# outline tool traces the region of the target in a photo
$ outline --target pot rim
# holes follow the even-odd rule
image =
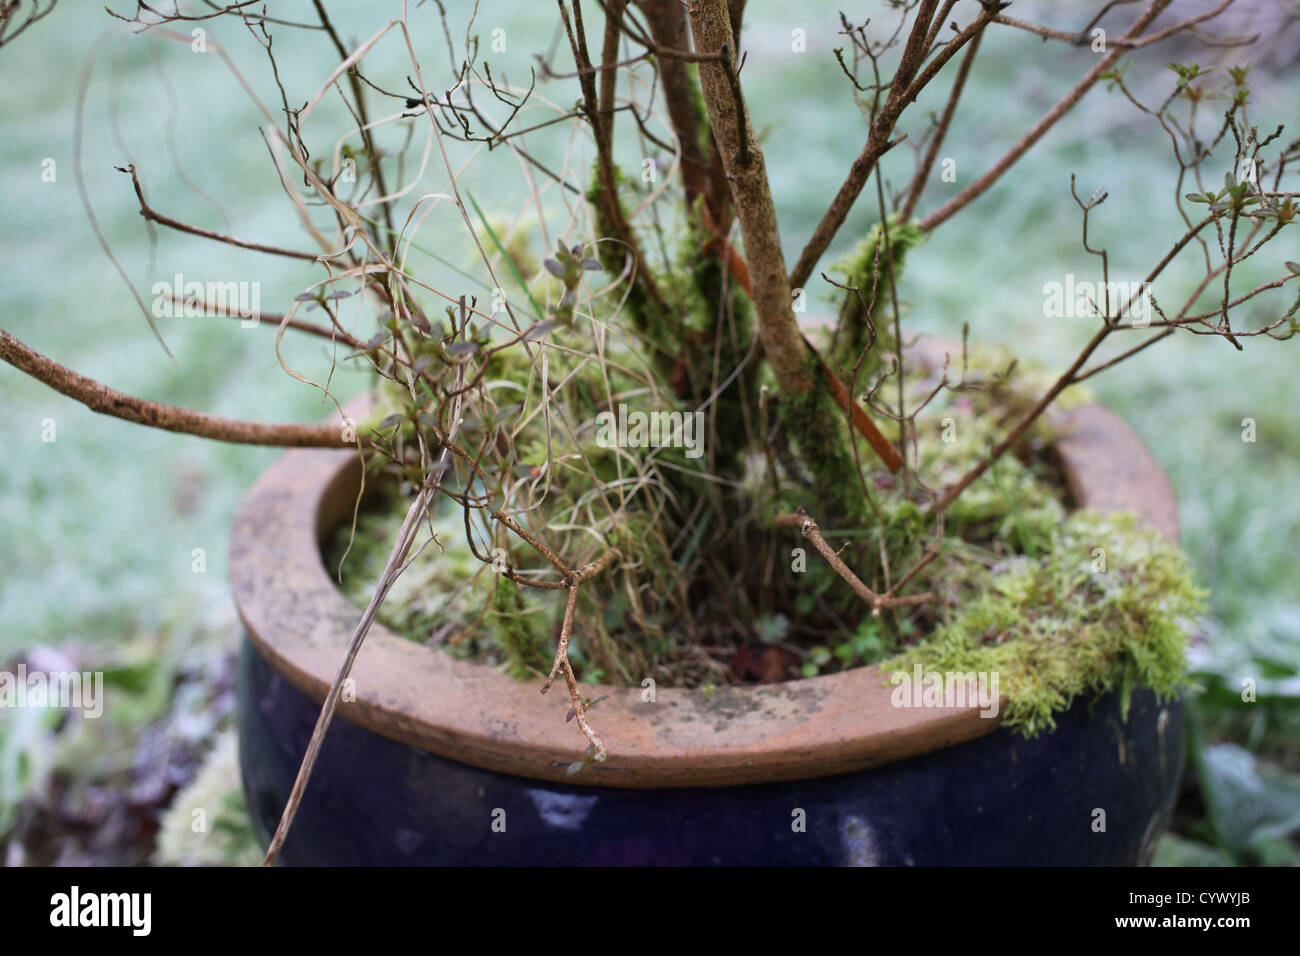
[[[813,778],[879,766],[940,750],[993,732],[1002,718],[981,718],[979,707],[893,708],[890,686],[878,665],[778,684],[722,686],[712,691],[657,688],[654,701],[642,700],[643,688],[587,684],[592,697],[607,695],[592,720],[608,747],[608,759],[569,776],[566,771],[586,750],[586,738],[564,718],[571,704],[566,692],[538,693],[539,681],[519,682],[488,664],[463,661],[395,634],[375,622],[354,664],[355,700],[341,702],[337,715],[387,738],[484,769],[579,786],[638,788],[725,786]],[[288,682],[318,703],[324,700],[361,612],[345,598],[324,566],[320,546],[325,534],[350,517],[361,475],[359,457],[350,450],[305,449],[289,451],[258,479],[239,507],[231,535],[230,572],[235,602],[252,644]],[[1129,508],[1173,541],[1179,537],[1177,506],[1169,481],[1142,440],[1118,415],[1093,403],[1064,414],[1067,433],[1055,446],[1075,505],[1105,512]]]

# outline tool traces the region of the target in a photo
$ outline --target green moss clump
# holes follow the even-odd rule
[[[815,508],[823,516],[818,520],[827,527],[857,524],[866,511],[859,469],[849,445],[844,414],[836,403],[817,356],[809,354],[806,367],[814,380],[813,387],[801,394],[781,393],[778,408],[782,432],[792,440],[801,462],[809,471],[817,500]]]
[[[1005,723],[1030,737],[1054,726],[1053,714],[1069,707],[1075,699],[1121,689],[1126,713],[1130,689],[1141,685],[1166,698],[1186,685],[1184,621],[1201,610],[1205,592],[1195,586],[1189,567],[1177,546],[1124,512],[1103,516],[1088,510],[1073,513],[1057,531],[1046,554],[1036,559],[1018,555],[989,570],[985,585],[925,642],[882,664],[886,674],[921,667],[923,672],[996,674],[1005,703]]]
[[[604,543],[620,552],[620,567],[598,588],[583,588],[571,659],[580,680],[605,680],[632,687],[648,674],[665,685],[696,686],[729,678],[728,666],[697,652],[710,641],[709,627],[725,627],[726,636],[789,632],[806,652],[797,667],[806,677],[887,660],[885,670],[997,674],[1008,724],[1030,735],[1052,726],[1054,715],[1080,697],[1141,686],[1167,696],[1184,684],[1182,620],[1196,612],[1201,597],[1176,546],[1139,527],[1132,516],[1068,513],[1065,492],[1048,453],[1059,429],[1046,417],[949,507],[939,555],[906,586],[909,593],[933,592],[938,598],[912,610],[870,617],[828,564],[811,555],[794,590],[777,590],[771,610],[736,608],[683,570],[717,558],[708,551],[742,515],[705,502],[688,511],[710,489],[699,477],[703,459],[687,459],[682,448],[636,449],[602,447],[596,440],[595,411],[646,394],[647,382],[592,363],[577,368],[561,353],[551,364],[556,399],[574,411],[583,467],[539,416],[514,434],[508,466],[515,471],[553,459],[547,492],[580,522],[603,489],[628,489],[634,503],[600,528]],[[861,474],[853,461],[849,430],[811,355],[815,386],[803,395],[778,398],[783,435],[813,480],[811,491],[787,482],[766,514],[807,506],[846,561],[874,590],[888,587],[889,569],[910,568],[937,540],[922,492],[882,472],[864,445]],[[522,590],[459,548],[430,548],[402,575],[379,617],[390,629],[525,679],[548,670],[563,602],[559,592]],[[982,457],[1047,381],[997,350],[970,349],[963,388],[959,355],[948,373],[954,388],[935,395],[909,449],[931,488],[949,487]],[[379,508],[363,510],[343,584],[354,604],[366,606],[407,507],[393,486],[386,486]],[[741,501],[754,501],[769,490],[760,458],[750,455]],[[448,504],[433,520],[441,542],[464,535],[461,510]],[[471,447],[482,447],[495,425],[471,415],[461,429]],[[934,375],[909,375],[907,405],[913,408],[934,390]],[[684,271],[676,291],[696,303],[711,278]],[[511,380],[531,367],[504,352],[493,364],[494,376]],[[688,334],[708,331],[701,313],[688,307]],[[349,533],[345,524],[327,558],[332,571]],[[476,526],[480,541],[496,540],[486,522]],[[1097,547],[1105,551],[1106,571],[1093,570]],[[862,494],[863,477],[869,482],[874,510]]]
[[[215,744],[192,781],[177,794],[161,819],[152,863],[159,866],[258,866],[265,856],[265,848],[259,841],[252,824],[241,785],[236,732],[233,728],[218,732]],[[194,825],[194,810],[204,811],[207,827],[196,831]]]
[[[666,312],[652,301],[642,282],[633,281],[628,284],[623,307],[631,319],[634,329],[639,333],[656,371],[665,383],[672,380],[677,358],[683,347],[682,325],[678,316]],[[611,214],[602,195],[599,172],[594,169],[587,195],[595,215],[597,227],[601,236],[608,237],[618,232],[610,220]],[[597,256],[606,273],[615,276],[623,272],[628,251],[623,244],[606,241],[596,244]],[[616,192],[624,187],[626,181],[619,169],[615,166]],[[609,197],[611,203],[622,204],[621,196]]]
[[[497,582],[489,620],[494,626],[495,639],[504,654],[504,671],[519,681],[547,671],[552,663],[548,657],[547,642],[544,625],[536,610],[528,607],[516,583],[502,575]]]
[[[714,391],[744,362],[754,337],[754,315],[752,303],[738,281],[726,274],[726,264],[716,240],[700,223],[701,199],[688,216],[689,230],[678,271],[691,279],[681,290],[690,336],[700,344],[688,352],[690,385],[693,397],[714,397],[712,415],[715,426],[710,436],[713,453],[713,472],[732,478],[740,473],[751,434],[746,424],[757,419],[759,374],[756,368],[745,369],[716,397]],[[710,255],[699,254],[712,240],[715,244]]]
[[[691,103],[696,116],[699,146],[702,153],[707,157],[713,148],[712,137],[707,108],[699,81],[692,75],[688,75],[688,86],[690,93]]]
[[[881,224],[876,223],[865,238],[859,241],[854,249],[832,267],[842,284],[859,290],[860,298],[851,292],[837,294],[842,296],[837,335],[831,355],[833,364],[847,373],[857,362],[859,356],[871,341],[870,324],[875,326],[876,342],[864,358],[857,382],[868,383],[880,370],[884,356],[896,352],[897,344],[892,321],[893,290],[901,279],[907,251],[925,240],[925,235],[917,226],[890,218],[887,223],[889,261],[885,258],[883,248],[877,261],[877,247],[882,235]],[[872,306],[869,325],[864,304]]]
[[[470,594],[473,572],[480,566],[463,548],[444,553],[435,547],[418,557],[395,581],[389,595],[380,608],[376,620],[396,633],[422,643],[446,623],[472,620]],[[360,510],[354,535],[350,522],[340,524],[323,548],[324,563],[331,576],[338,574],[342,562],[341,591],[356,607],[365,609],[385,568],[410,503],[389,482],[383,485],[374,502]],[[448,534],[457,532],[456,515],[448,503],[437,526]]]

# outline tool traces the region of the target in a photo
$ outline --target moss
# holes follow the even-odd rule
[[[683,347],[681,322],[678,317],[663,311],[649,296],[642,282],[633,281],[627,286],[623,308],[632,321],[633,328],[639,333],[651,358],[652,364],[664,382],[672,381],[677,356]],[[617,232],[612,222],[609,203],[620,204],[622,200],[617,194],[608,198],[603,195],[598,171],[593,171],[587,198],[594,211],[599,235],[608,238]],[[617,276],[624,272],[627,250],[623,244],[611,241],[597,243],[597,255],[607,275]],[[622,188],[626,180],[615,166],[616,191]]]
[[[696,117],[699,145],[702,154],[707,157],[713,148],[711,130],[706,103],[703,96],[702,89],[696,77],[688,72],[688,88],[690,92],[691,102]]]
[[[842,297],[836,341],[831,354],[832,362],[847,374],[870,341],[870,326],[874,325],[876,336],[875,344],[864,358],[858,379],[859,384],[871,381],[883,366],[883,356],[896,352],[897,344],[893,329],[893,290],[901,279],[906,256],[909,250],[924,241],[926,235],[912,223],[899,224],[894,217],[887,221],[888,251],[893,263],[892,271],[883,254],[877,263],[877,247],[883,231],[877,222],[865,238],[858,242],[854,249],[831,267],[842,284],[859,290],[861,300],[852,293],[836,293]],[[871,305],[870,325],[863,304]],[[874,273],[879,267],[879,279]]]
[[[680,449],[610,449],[595,444],[594,405],[645,394],[645,383],[593,362],[579,368],[558,352],[551,365],[553,380],[569,383],[553,397],[574,411],[583,467],[538,417],[514,437],[513,467],[555,461],[548,492],[560,512],[582,517],[602,486],[630,498],[598,532],[606,545],[620,550],[622,568],[598,589],[584,589],[571,660],[580,680],[601,679],[632,687],[650,675],[663,685],[694,686],[727,678],[726,666],[707,660],[698,643],[711,627],[743,640],[758,617],[786,620],[791,640],[809,649],[797,667],[805,674],[825,673],[891,658],[889,669],[998,673],[1010,725],[1032,734],[1052,725],[1053,715],[1081,696],[1143,685],[1170,694],[1183,682],[1181,619],[1194,611],[1199,596],[1175,547],[1139,529],[1131,517],[1067,514],[1060,477],[1048,463],[1057,428],[1045,419],[950,506],[940,555],[907,586],[908,593],[935,592],[942,600],[872,619],[828,565],[813,554],[794,588],[776,590],[771,608],[751,609],[716,592],[707,571],[692,577],[683,571],[715,564],[732,572],[749,514],[718,509],[698,471],[703,461],[686,459]],[[887,583],[881,552],[894,570],[911,566],[934,540],[934,526],[921,498],[884,473],[864,447],[862,463],[881,517],[866,508],[846,426],[810,356],[818,388],[777,401],[782,433],[814,477],[811,492],[786,486],[777,505],[764,499],[762,513],[808,506],[849,565],[874,589]],[[518,679],[548,669],[562,601],[552,592],[521,591],[460,550],[430,549],[402,577],[380,614],[385,625],[416,640],[452,641],[451,654],[499,665]],[[1051,378],[1029,366],[1016,366],[999,350],[971,349],[965,376],[970,389],[937,393],[920,424],[915,447],[922,475],[934,489],[951,485],[979,459]],[[364,607],[406,508],[399,495],[363,514],[343,590]],[[703,266],[678,278],[696,334],[707,329],[699,307],[712,276]],[[751,505],[769,494],[762,463],[752,458],[736,502]],[[434,522],[444,541],[460,537],[460,512],[452,507]],[[913,408],[933,390],[934,381],[910,376],[907,403]],[[492,377],[515,381],[531,366],[494,359]],[[471,418],[464,431],[475,448],[488,437]],[[1093,548],[1106,549],[1107,572],[1092,572]],[[955,385],[962,374],[958,357],[949,375]]]
[[[232,728],[219,733],[215,744],[192,781],[175,796],[160,822],[153,862],[161,866],[257,866],[263,858],[265,848],[259,843],[250,818],[241,785],[236,733]]]
[[[801,394],[780,393],[778,409],[783,434],[796,448],[800,460],[810,473],[816,502],[808,510],[818,512],[820,522],[827,527],[844,527],[858,524],[865,508],[858,468],[849,445],[844,414],[836,404],[816,356],[809,354],[806,367],[814,380],[813,387]]]
[[[437,629],[451,622],[459,624],[472,620],[471,578],[478,565],[464,548],[442,552],[436,547],[426,548],[395,581],[389,595],[380,608],[376,620],[394,632],[417,641],[426,642]],[[359,513],[355,536],[348,521],[339,526],[323,548],[324,563],[332,576],[336,574],[346,551],[340,587],[345,596],[360,609],[366,607],[387,563],[410,502],[397,493],[390,482],[383,486],[379,499]],[[457,511],[446,501],[434,528],[449,535],[463,532]]]
[[[737,281],[726,274],[723,260],[717,254],[703,255],[699,253],[714,238],[700,224],[699,209],[703,201],[699,199],[687,219],[691,226],[678,270],[691,278],[683,293],[684,307],[689,329],[702,347],[691,349],[689,374],[692,393],[697,400],[713,397],[713,458],[715,474],[734,478],[743,464],[742,457],[748,446],[750,434],[747,423],[757,421],[759,374],[755,367],[746,368],[718,395],[715,391],[744,361],[754,338],[754,315],[751,300]]]
[[[917,457],[921,473],[931,487],[941,488],[953,485],[1002,437],[1055,379],[1046,371],[1013,360],[1006,349],[973,348],[968,351],[966,382],[974,387],[958,392],[943,392],[927,409],[926,419],[918,426]],[[1055,528],[1065,519],[1060,476],[1047,466],[1047,450],[1061,437],[1060,416],[1050,411],[1035,422],[1017,450],[1003,456],[950,505],[946,515],[952,528],[969,541],[1000,541],[1016,551],[1032,554],[1046,547]],[[1067,408],[1092,399],[1079,385],[1066,390],[1057,400]],[[907,400],[912,408],[923,399],[934,384],[913,381]],[[948,378],[955,384],[962,380],[961,354],[954,355]]]
[[[513,677],[522,680],[549,669],[551,662],[548,656],[545,628],[536,608],[528,608],[517,584],[505,577],[498,577],[489,620],[494,626],[494,636],[504,655],[504,670]]]
[[[1130,518],[1068,515],[1062,480],[1049,462],[1059,428],[1046,416],[949,506],[939,555],[907,582],[906,593],[936,595],[921,604],[871,617],[830,566],[815,555],[789,578],[764,568],[764,516],[807,506],[848,565],[874,590],[883,591],[937,540],[924,489],[950,487],[972,467],[1055,379],[994,349],[973,348],[949,368],[950,388],[935,392],[935,374],[908,374],[906,408],[928,403],[909,453],[925,486],[886,474],[864,443],[855,462],[852,433],[814,354],[806,358],[814,386],[802,394],[777,396],[777,454],[791,478],[773,496],[765,464],[752,442],[760,374],[755,368],[713,392],[744,360],[753,339],[753,308],[718,256],[699,254],[708,241],[697,209],[686,211],[677,267],[655,280],[667,305],[656,309],[637,282],[591,304],[598,315],[621,307],[646,347],[610,342],[608,363],[593,359],[588,329],[552,330],[548,396],[573,428],[554,428],[555,417],[536,414],[537,393],[508,385],[535,381],[537,370],[519,350],[502,350],[489,360],[490,401],[465,417],[461,433],[467,447],[497,449],[497,468],[522,508],[546,498],[552,547],[576,560],[600,543],[622,555],[599,588],[583,588],[570,657],[578,678],[635,686],[648,675],[666,686],[695,687],[733,679],[727,647],[762,640],[778,621],[795,660],[788,669],[810,675],[892,659],[893,668],[998,673],[1010,724],[1030,734],[1051,726],[1054,714],[1085,694],[1143,686],[1171,694],[1183,681],[1181,622],[1200,598],[1175,547],[1140,530]],[[429,548],[400,578],[379,619],[394,631],[525,679],[549,669],[563,593],[522,590],[459,548]],[[692,412],[710,395],[716,403],[706,459],[688,459],[683,448],[601,448],[596,415],[622,403]],[[362,515],[343,590],[359,606],[366,605],[407,507],[394,483],[386,501]],[[846,282],[868,288],[882,231],[877,227],[839,267]],[[864,367],[873,378],[893,338],[888,275],[875,297],[882,341]],[[371,421],[410,408],[405,391],[385,384]],[[463,538],[462,513],[450,505],[433,521],[441,542]],[[864,342],[865,315],[845,315],[839,355]],[[896,272],[920,235],[889,223]],[[622,247],[604,242],[597,246],[607,270],[622,271]],[[499,528],[475,515],[476,540],[502,542]],[[1094,547],[1107,549],[1108,572],[1091,571]],[[618,212],[593,186],[598,219]],[[532,468],[551,462],[544,481],[515,483],[506,477],[541,478]],[[543,563],[523,548],[515,556],[534,571]],[[1088,397],[1071,389],[1057,404],[1069,406]],[[347,536],[344,528],[329,559],[335,563]],[[899,428],[880,418],[887,437]]]
[[[984,587],[926,641],[883,664],[886,674],[921,667],[923,672],[996,674],[1005,702],[1005,723],[1029,736],[1054,726],[1053,714],[1069,707],[1077,699],[1121,689],[1126,710],[1131,689],[1141,685],[1166,698],[1185,686],[1185,620],[1200,611],[1205,593],[1195,586],[1187,563],[1177,547],[1124,512],[1103,516],[1089,510],[1073,513],[1055,533],[1046,554],[1035,560],[1022,555],[1011,558],[988,571]],[[1093,570],[1099,566],[1098,547],[1105,552],[1105,571]]]

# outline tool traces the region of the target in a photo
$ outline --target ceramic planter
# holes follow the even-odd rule
[[[1137,692],[1125,722],[1115,696],[1078,704],[1058,717],[1056,730],[1027,741],[970,707],[897,709],[877,667],[783,683],[694,691],[659,688],[652,703],[636,688],[592,686],[591,696],[608,695],[596,713],[610,759],[568,777],[565,768],[582,757],[586,740],[566,721],[567,694],[539,694],[537,681],[520,683],[486,665],[464,662],[374,625],[354,667],[355,701],[341,704],[281,859],[288,864],[978,864],[1133,864],[1146,861],[1172,807],[1183,766],[1184,706]],[[320,541],[350,513],[361,473],[354,452],[305,450],[289,452],[258,481],[239,509],[232,536],[231,573],[235,599],[248,633],[241,660],[239,727],[243,782],[254,821],[265,837],[279,818],[324,697],[360,613],[338,590],[320,559]],[[1170,538],[1178,534],[1176,505],[1167,480],[1142,442],[1120,418],[1092,404],[1071,412],[1071,434],[1057,446],[1074,502],[1102,510],[1133,509]],[[1097,808],[1106,810],[1106,832],[1093,832]]]

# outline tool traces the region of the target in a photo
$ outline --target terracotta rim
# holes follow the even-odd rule
[[[570,704],[563,691],[541,695],[538,681],[519,683],[488,665],[465,662],[407,640],[375,624],[355,664],[356,701],[341,705],[341,717],[384,736],[480,768],[569,784],[634,788],[721,786],[812,778],[883,765],[974,739],[995,730],[998,720],[980,717],[978,708],[893,708],[889,688],[877,666],[780,684],[717,688],[709,698],[699,690],[658,689],[655,703],[641,701],[642,689],[591,685],[592,696],[609,695],[592,716],[609,748],[609,760],[568,777],[565,768],[582,757],[587,742],[565,716]],[[291,684],[318,702],[323,700],[360,613],[339,591],[321,559],[319,541],[350,513],[361,470],[353,452],[297,449],[286,454],[257,481],[240,506],[232,532],[231,577],[236,606],[255,646]],[[1178,538],[1177,506],[1166,476],[1139,437],[1122,419],[1097,404],[1069,412],[1070,434],[1056,446],[1075,502],[1104,511],[1132,509],[1168,538]]]

